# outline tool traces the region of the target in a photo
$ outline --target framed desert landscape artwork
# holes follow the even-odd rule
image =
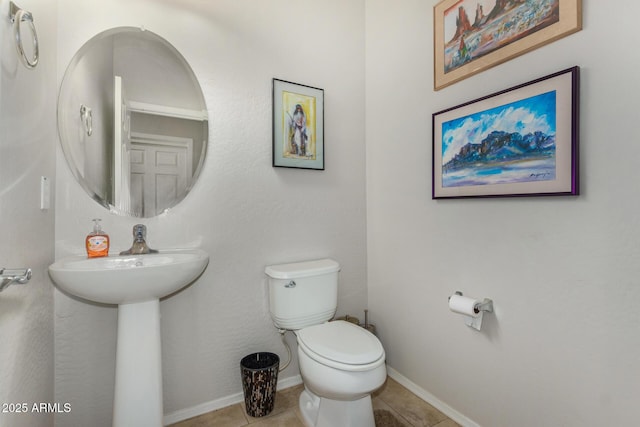
[[[438,90],[501,63],[580,30],[582,25],[581,0],[443,0],[434,7],[434,89]]]
[[[447,109],[433,114],[433,164],[432,199],[471,197],[537,196],[578,195],[578,142],[579,68],[573,67],[470,102]]]

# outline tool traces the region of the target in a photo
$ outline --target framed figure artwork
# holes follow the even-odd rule
[[[277,79],[273,79],[273,166],[290,168],[324,170],[325,166],[324,125],[324,93],[322,89]]]

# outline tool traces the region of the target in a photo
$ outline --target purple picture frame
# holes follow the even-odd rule
[[[433,114],[432,119],[432,199],[487,197],[502,197],[579,195],[578,146],[579,134],[579,67],[575,66],[546,76]]]

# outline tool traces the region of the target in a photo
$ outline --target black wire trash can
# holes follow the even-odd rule
[[[260,352],[245,356],[240,362],[242,382],[245,402],[246,412],[250,417],[261,417],[267,415],[272,411],[274,407],[278,374],[279,370],[279,356],[275,354],[266,352]]]

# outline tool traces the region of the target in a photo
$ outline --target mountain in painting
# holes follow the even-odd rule
[[[512,133],[501,131],[493,131],[479,144],[473,144],[469,143],[462,147],[459,151],[450,161],[443,165],[443,171],[449,171],[494,163],[513,162],[552,157],[555,155],[555,135],[547,135],[538,131],[524,135],[517,132]]]
[[[456,32],[452,40],[453,41],[457,40],[464,34],[471,30],[472,28],[469,18],[465,9],[463,6],[460,6],[458,10],[458,15],[456,18]]]
[[[457,8],[450,11],[455,21],[448,24],[451,28],[446,32],[452,34],[445,44],[444,57],[444,71],[447,73],[470,62],[529,36],[536,32],[559,22],[559,8],[560,0],[496,0],[490,11],[487,3],[483,3],[485,7],[477,2],[459,0]],[[474,17],[473,24],[470,20],[469,16]],[[475,15],[472,8],[475,7]]]
[[[526,0],[496,0],[496,4],[489,14],[488,17],[489,20],[493,19],[503,14],[507,10],[512,8],[518,6],[523,3],[526,3]]]
[[[474,21],[473,26],[475,28],[481,27],[486,21],[487,17],[484,13],[483,7],[479,2],[476,7],[476,12]]]
[[[458,15],[456,19],[456,31],[453,37],[448,43],[454,42],[474,28],[480,28],[488,21],[490,21],[504,14],[508,10],[527,2],[525,0],[496,0],[495,5],[487,15],[480,4],[477,3],[475,17],[473,25],[471,25],[467,12],[463,6],[458,7]]]

